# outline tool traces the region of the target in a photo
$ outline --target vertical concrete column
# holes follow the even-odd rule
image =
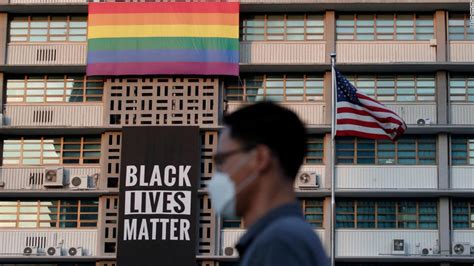
[[[0,97],[0,113],[4,114],[4,105],[6,102],[6,91],[5,87],[4,73],[0,73],[0,92],[1,90]],[[0,123],[5,124],[5,117],[3,117],[3,121],[0,121]]]
[[[445,190],[449,189],[450,185],[449,170],[449,138],[447,134],[439,134],[438,137],[437,147],[438,157],[438,188],[441,190]]]
[[[8,14],[6,13],[0,13],[0,65],[5,65],[6,63],[7,43],[8,23]]]
[[[332,91],[331,86],[332,78],[331,71],[329,71],[324,73],[324,99],[325,105],[324,124],[326,125],[330,125],[331,123],[331,119],[332,101],[331,97]]]
[[[447,75],[448,75],[446,71],[438,71],[436,74],[436,90],[437,112],[437,124],[444,125],[448,123],[449,112],[448,107],[448,103],[449,99],[448,94],[448,79]]]
[[[324,189],[330,190],[331,186],[331,178],[332,170],[330,166],[330,160],[332,159],[331,142],[331,134],[329,133],[324,136],[324,161],[325,169],[324,184]]]
[[[326,49],[326,53],[325,60],[326,64],[330,64],[331,62],[330,53],[336,51],[336,24],[335,11],[329,10],[331,11],[326,11],[325,16],[324,26],[325,32]]]
[[[440,255],[449,255],[450,253],[451,242],[450,209],[450,203],[449,198],[445,197],[441,197],[439,204],[439,237]]]
[[[330,224],[331,220],[331,199],[330,197],[326,197],[324,201],[324,219],[323,223],[324,233],[324,237],[325,241],[322,243],[327,255],[330,255],[331,243],[331,231],[330,233],[331,228]]]
[[[437,49],[436,48],[437,53],[436,56],[437,60],[435,61],[440,62],[446,62],[447,60],[447,39],[446,12],[443,10],[437,10],[435,13],[434,21],[435,29],[435,34]]]

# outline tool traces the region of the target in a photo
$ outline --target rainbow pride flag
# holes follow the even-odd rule
[[[155,2],[151,3],[89,3],[87,75],[142,75],[165,74],[216,75],[239,75],[239,3],[233,2]]]

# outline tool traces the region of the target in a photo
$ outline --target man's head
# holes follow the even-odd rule
[[[306,150],[306,132],[303,124],[294,112],[269,102],[261,102],[241,109],[225,117],[224,121],[225,127],[220,137],[216,158],[216,164],[219,171],[229,174],[237,189],[238,194],[236,199],[237,215],[244,215],[253,199],[266,188],[284,186],[292,188],[294,178],[302,163]],[[271,193],[279,193],[278,190]]]

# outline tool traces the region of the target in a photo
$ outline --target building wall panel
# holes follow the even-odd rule
[[[454,189],[474,189],[474,166],[452,166],[451,171],[451,188]]]
[[[68,44],[50,43],[42,44],[8,43],[7,64],[10,65],[85,65],[87,57],[87,43]]]
[[[368,166],[352,165],[340,165],[336,167],[336,188],[341,189],[436,189],[438,185],[438,181],[437,166],[390,166],[388,165],[384,166],[372,165]]]
[[[66,190],[71,176],[76,175],[87,175],[91,176],[89,179],[89,188],[97,187],[98,183],[101,179],[94,180],[94,175],[99,174],[100,172],[100,166],[92,166],[78,167],[64,167],[64,180],[65,188],[43,188],[44,178],[44,169],[49,167],[48,166],[42,167],[2,167],[0,170],[0,180],[4,182],[6,186],[2,189],[9,190],[46,190],[50,191],[53,190]],[[101,175],[97,175],[98,178]]]
[[[329,124],[329,122],[325,121],[325,117],[326,107],[324,103],[316,102],[296,102],[294,103],[279,103],[283,106],[289,109],[294,111],[302,120],[304,122],[309,126],[314,125],[322,125]],[[235,111],[244,105],[243,103],[232,102],[228,104],[227,112],[231,113]]]
[[[325,63],[325,41],[311,42],[271,42],[241,42],[240,47],[240,62],[243,64],[321,64]]]
[[[453,62],[473,62],[474,60],[474,42],[470,41],[449,41],[449,45],[450,61]]]
[[[25,105],[7,104],[5,107],[5,125],[16,127],[98,127],[103,127],[103,108],[102,104],[80,104],[48,105],[31,104]]]
[[[336,41],[337,58],[338,62],[343,63],[384,63],[407,62],[436,62],[436,47],[431,46],[429,41]]]
[[[25,247],[31,245],[41,248],[40,251],[43,251],[49,247],[58,246],[63,242],[63,253],[66,252],[66,248],[73,247],[83,247],[86,256],[97,256],[97,237],[98,233],[97,229],[82,229],[78,230],[64,229],[56,229],[52,230],[48,229],[19,229],[9,230],[5,229],[0,232],[0,253],[4,256],[21,256]]]
[[[438,238],[438,230],[365,230],[359,229],[355,230],[351,229],[338,229],[336,233],[336,256],[343,257],[352,257],[375,256],[391,255],[392,249],[392,243],[393,239],[404,239],[407,250],[409,255],[416,255],[420,253],[421,249],[427,247],[432,248],[436,245],[436,241]]]
[[[417,124],[418,119],[422,118],[425,119],[427,118],[430,119],[431,123],[436,124],[437,122],[437,115],[436,104],[434,103],[425,104],[421,103],[411,104],[403,103],[405,104],[386,104],[389,108],[402,117],[407,124]]]

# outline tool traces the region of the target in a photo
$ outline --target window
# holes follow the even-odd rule
[[[223,219],[223,223],[222,227],[225,229],[226,228],[244,228],[244,224],[243,219],[242,219],[239,217],[226,217]]]
[[[392,164],[403,165],[436,165],[436,138],[432,136],[404,136],[397,141],[393,142],[386,140],[375,140],[347,137],[343,137],[336,139],[336,164],[364,164],[371,165],[375,164],[380,165]]]
[[[309,135],[307,141],[307,151],[306,155],[304,159],[304,164],[323,164],[324,154],[324,137],[320,135]]]
[[[436,99],[435,93],[436,87],[435,79],[434,75],[386,75],[349,75],[347,78],[358,90],[379,101],[384,102],[434,102]]]
[[[462,41],[469,40],[474,40],[474,28],[470,26],[470,16],[467,12],[466,14],[450,14],[449,16],[448,29],[449,36],[449,40],[464,40]]]
[[[246,76],[238,80],[229,81],[226,86],[226,100],[233,101],[254,102],[268,100],[279,102],[289,101],[302,102],[314,101],[323,102],[324,79],[323,76],[309,75],[260,75],[258,76]]]
[[[449,82],[450,102],[474,102],[474,75],[466,76],[468,75],[451,75]]]
[[[29,138],[25,137],[13,139],[5,139],[3,146],[3,165],[41,165],[74,164],[79,165],[98,164],[100,159],[101,140],[100,136],[91,136],[83,137],[70,136],[66,137],[61,137],[53,138],[47,137]]]
[[[324,199],[304,199],[300,201],[300,202],[303,213],[306,220],[309,223],[315,228],[323,228],[324,216]],[[222,224],[223,229],[235,228],[239,228],[241,229],[245,228],[244,223],[242,218],[236,217],[223,218],[223,226]]]
[[[324,34],[324,15],[307,15],[303,14],[299,15],[271,14],[273,15],[259,15],[247,16],[243,18],[241,26],[241,41],[306,41],[323,40]]]
[[[456,135],[451,137],[451,161],[453,165],[474,165],[474,136],[462,135]]]
[[[62,76],[26,76],[19,78],[9,78],[6,85],[7,91],[7,103],[51,103],[60,102],[69,103],[92,102],[102,102],[104,82],[102,79],[90,77],[82,76],[60,75]]]
[[[452,211],[453,228],[456,229],[474,229],[474,201],[468,200],[453,200],[452,206],[453,210]]]
[[[6,201],[0,201],[0,228],[96,228],[98,217],[98,199],[78,200],[68,200],[28,200]]]
[[[311,224],[313,228],[323,228],[324,218],[324,200],[322,199],[304,199],[299,203],[301,203],[304,216],[306,221]]]
[[[336,202],[336,228],[356,228],[391,229],[395,228],[402,229],[437,229],[438,225],[438,211],[437,202],[429,200],[424,201],[383,199],[383,200],[362,199],[358,200],[345,200],[343,199]]]
[[[417,14],[342,14],[337,16],[336,21],[336,30],[337,40],[357,40],[361,41],[384,40],[429,40],[434,38],[434,24],[433,15]]]
[[[10,42],[87,42],[87,17],[71,16],[46,16],[42,17],[30,16],[24,17],[14,17],[10,23]]]

